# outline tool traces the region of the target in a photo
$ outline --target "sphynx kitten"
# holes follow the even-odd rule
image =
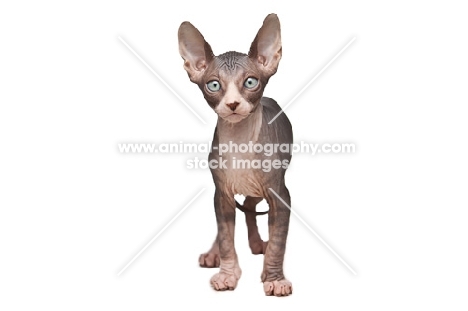
[[[261,152],[249,152],[243,153],[238,150],[230,150],[225,153],[219,151],[222,144],[286,144],[291,145],[293,141],[291,124],[283,112],[271,125],[267,123],[282,110],[273,99],[261,97],[270,77],[276,73],[282,52],[279,18],[273,13],[266,17],[251,46],[248,54],[229,51],[216,57],[200,32],[190,22],[183,22],[178,30],[179,50],[184,62],[184,67],[191,81],[198,85],[210,107],[218,114],[218,119],[209,160],[220,162],[224,161],[226,165],[210,168],[216,188],[214,198],[214,202],[218,231],[217,236],[211,249],[199,258],[200,267],[219,267],[220,271],[211,278],[211,286],[218,291],[234,289],[241,275],[241,271],[234,245],[234,234],[236,206],[245,212],[250,247],[253,254],[264,254],[264,265],[261,277],[266,295],[285,296],[292,294],[292,285],[283,275],[283,263],[290,216],[290,209],[277,198],[270,188],[275,192],[290,206],[290,196],[285,184],[285,172],[291,157],[290,152],[275,152],[270,157]],[[263,242],[259,234],[256,221],[256,206],[264,197],[269,206],[268,216],[269,242]],[[235,167],[234,162],[238,160],[261,163],[266,159],[277,164],[271,170]],[[241,205],[234,200],[235,193],[246,196],[245,202]]]

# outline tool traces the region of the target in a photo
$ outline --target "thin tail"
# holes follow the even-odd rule
[[[245,209],[244,208],[241,204],[236,201],[235,200],[236,206],[239,210],[240,210],[245,213],[255,213],[255,215],[263,215],[268,213],[270,211],[268,210],[263,212],[249,211]]]

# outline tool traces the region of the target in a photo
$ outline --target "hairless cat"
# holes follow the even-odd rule
[[[209,156],[210,163],[223,162],[224,165],[210,167],[216,189],[214,197],[214,202],[218,231],[215,241],[211,249],[199,258],[200,267],[220,267],[219,271],[211,279],[211,286],[218,291],[234,289],[241,275],[241,271],[234,245],[234,231],[236,206],[244,212],[248,229],[249,245],[253,254],[264,254],[264,265],[261,277],[266,295],[285,296],[292,294],[292,285],[283,275],[283,264],[290,217],[290,196],[285,184],[285,172],[291,157],[290,152],[277,152],[268,156],[264,153],[250,150],[245,152],[232,148],[226,152],[219,152],[222,145],[261,144],[292,144],[293,140],[291,124],[283,112],[273,123],[267,124],[282,110],[273,99],[262,97],[264,89],[272,75],[276,73],[282,54],[280,27],[279,19],[274,13],[266,17],[251,46],[248,54],[229,52],[216,56],[200,32],[190,22],[183,22],[180,26],[178,34],[180,53],[184,61],[184,67],[191,81],[198,85],[210,107],[218,114],[218,120],[213,139],[212,150]],[[269,205],[268,218],[269,238],[268,242],[262,241],[258,231],[256,220],[256,206],[264,197]],[[240,162],[244,163],[276,163],[271,170],[267,170],[247,165],[235,165]],[[242,206],[233,199],[236,194],[243,194],[246,198]],[[282,203],[278,196],[287,204]]]

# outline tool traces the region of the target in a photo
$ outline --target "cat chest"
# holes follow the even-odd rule
[[[226,170],[226,186],[229,191],[234,194],[238,194],[246,196],[261,197],[263,196],[263,184],[261,179],[257,173],[252,169],[236,169],[232,168]]]
[[[246,196],[250,196],[259,197],[263,196],[263,181],[265,172],[263,171],[261,165],[262,161],[256,154],[225,154],[217,159],[221,165],[212,172],[218,181],[217,186],[222,186],[227,193],[239,194]]]

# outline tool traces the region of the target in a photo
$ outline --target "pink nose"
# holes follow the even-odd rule
[[[232,111],[235,111],[237,107],[239,104],[239,102],[232,102],[234,103],[226,104]]]

